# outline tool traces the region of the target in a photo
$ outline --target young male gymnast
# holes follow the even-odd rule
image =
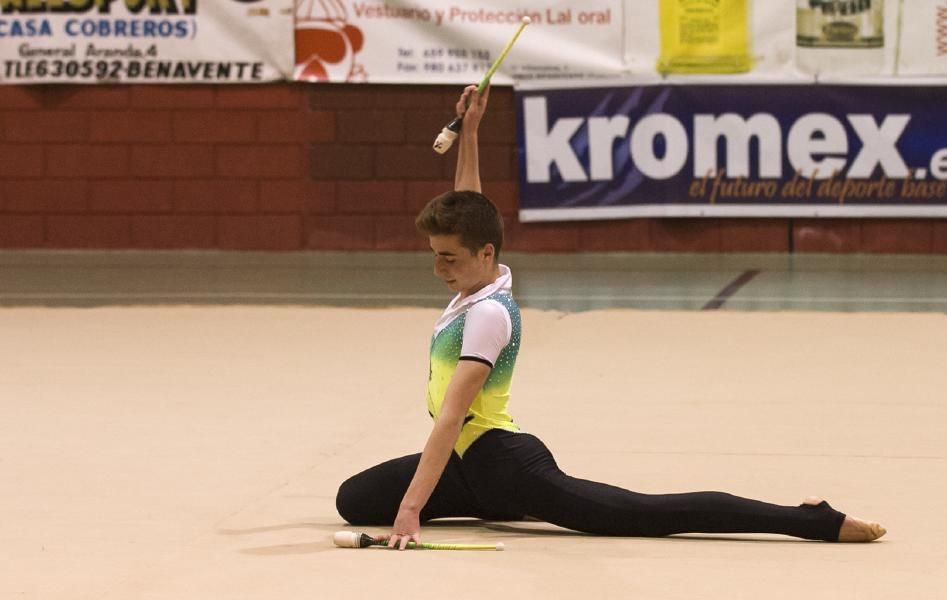
[[[339,514],[352,525],[393,526],[387,537],[389,547],[404,549],[409,541],[420,542],[420,523],[436,518],[471,517],[493,520],[519,520],[527,516],[577,531],[610,536],[663,536],[679,533],[774,533],[815,540],[846,542],[870,542],[886,534],[884,527],[839,513],[818,497],[810,497],[798,506],[780,506],[718,492],[702,492],[659,495],[643,494],[566,475],[559,469],[551,453],[537,437],[519,430],[507,410],[512,375],[520,343],[521,325],[519,309],[511,294],[512,276],[509,268],[498,262],[503,240],[503,221],[494,205],[481,194],[478,158],[478,129],[488,103],[489,88],[479,95],[476,86],[467,86],[455,108],[463,120],[454,190],[432,199],[415,219],[418,230],[427,235],[434,254],[434,274],[457,294],[437,322],[431,344],[427,404],[435,425],[422,452],[385,462],[351,477],[340,486],[336,501]]]

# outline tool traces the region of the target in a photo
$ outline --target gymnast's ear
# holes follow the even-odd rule
[[[496,254],[495,250],[495,246],[491,243],[487,243],[480,249],[479,253],[484,260],[491,259],[489,260],[494,260]]]

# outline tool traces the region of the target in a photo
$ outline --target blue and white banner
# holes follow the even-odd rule
[[[1,0],[0,5],[0,84],[62,83],[251,83],[291,78],[294,57],[293,38],[293,1],[287,0]]]
[[[858,217],[947,217],[947,87],[940,85],[756,85],[674,84],[658,83],[601,87],[518,87],[516,94],[518,142],[521,184],[520,220],[525,221],[579,220],[653,216],[790,217],[813,216]]]

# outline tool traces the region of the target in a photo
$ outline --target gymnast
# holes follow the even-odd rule
[[[503,241],[503,220],[495,206],[481,193],[478,156],[478,130],[489,100],[489,87],[480,95],[475,85],[465,88],[455,108],[463,119],[454,190],[433,198],[415,219],[418,231],[428,237],[434,256],[434,274],[456,294],[434,326],[426,404],[434,425],[422,452],[384,462],[351,477],[339,487],[336,503],[340,516],[353,525],[391,526],[390,533],[381,537],[390,548],[404,549],[410,541],[420,543],[421,523],[437,518],[472,517],[488,520],[520,520],[530,517],[577,531],[606,536],[663,536],[682,533],[770,533],[831,542],[870,542],[887,533],[881,525],[844,515],[819,497],[808,497],[799,506],[781,506],[714,491],[671,494],[645,494],[570,476],[560,470],[550,452],[539,438],[521,431],[508,412],[510,388],[522,333],[519,309],[512,295],[511,269],[499,262]]]

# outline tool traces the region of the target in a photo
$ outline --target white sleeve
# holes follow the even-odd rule
[[[495,300],[484,300],[473,305],[466,314],[460,358],[487,362],[492,369],[500,353],[510,341],[512,333],[512,325],[509,314],[505,307]]]

